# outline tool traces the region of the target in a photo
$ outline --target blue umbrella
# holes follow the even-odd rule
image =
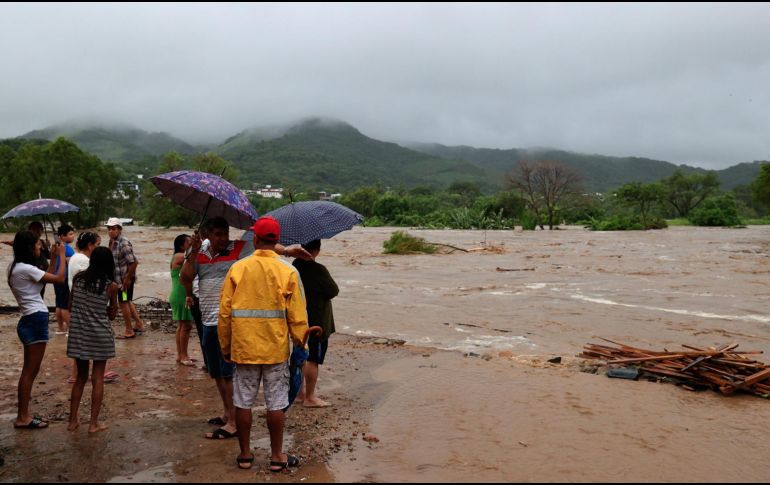
[[[279,222],[281,228],[280,235],[280,243],[286,246],[297,244],[305,244],[317,239],[328,239],[343,231],[348,230],[364,221],[363,216],[352,210],[340,204],[329,201],[309,201],[292,203],[265,214],[274,218]]]
[[[63,213],[75,211],[79,211],[78,207],[67,202],[55,199],[42,199],[42,198],[23,203],[15,207],[3,215],[0,219],[41,215],[46,215],[56,213]]]
[[[259,216],[243,192],[228,181],[216,175],[204,172],[184,170],[160,174],[150,179],[161,192],[172,201],[182,206],[205,216],[218,217],[224,217],[231,226],[243,229],[249,228]]]
[[[46,199],[41,198],[23,203],[13,208],[3,215],[0,219],[5,219],[19,217],[24,217],[40,215],[47,215],[57,213],[76,212],[80,210],[79,207],[64,201],[56,199]],[[47,240],[47,230],[44,225],[45,231]],[[51,221],[52,231],[53,229],[53,224]]]

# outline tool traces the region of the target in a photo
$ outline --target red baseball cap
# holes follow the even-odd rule
[[[278,242],[280,235],[280,225],[276,219],[268,216],[263,216],[255,222],[252,228],[256,237],[259,239],[270,242]]]

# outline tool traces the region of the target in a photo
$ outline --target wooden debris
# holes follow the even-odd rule
[[[770,365],[751,359],[748,355],[762,354],[762,351],[736,351],[739,344],[733,343],[705,349],[687,345],[681,345],[685,350],[680,352],[645,350],[599,337],[598,338],[615,346],[588,343],[579,357],[603,360],[610,366],[633,364],[638,367],[641,374],[671,381],[689,390],[708,388],[728,396],[738,391],[750,393],[764,397],[770,396]]]

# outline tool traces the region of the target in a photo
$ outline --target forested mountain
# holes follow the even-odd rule
[[[135,163],[149,157],[157,157],[171,151],[175,151],[181,154],[190,154],[205,151],[205,148],[196,147],[167,133],[152,133],[126,125],[116,125],[110,126],[95,124],[73,123],[67,123],[38,130],[34,130],[19,137],[27,139],[42,139],[52,141],[60,137],[64,137],[76,143],[81,149],[97,156],[104,161],[112,162]]]
[[[615,157],[550,149],[493,149],[416,143],[405,146],[370,138],[343,121],[313,117],[296,123],[248,129],[226,140],[219,146],[197,146],[164,133],[152,133],[125,125],[109,126],[69,123],[27,133],[20,138],[53,140],[60,136],[70,139],[85,151],[91,153],[108,162],[114,162],[129,173],[153,174],[163,154],[173,151],[183,155],[193,155],[212,151],[234,164],[241,174],[239,185],[243,187],[266,184],[285,187],[297,191],[346,191],[365,185],[409,188],[422,185],[438,189],[445,188],[455,182],[474,182],[486,193],[504,188],[506,174],[512,170],[520,160],[556,160],[569,164],[582,174],[586,191],[603,192],[629,182],[653,182],[671,175],[678,167],[686,172],[705,170],[684,165],[677,165],[664,161],[633,157]],[[724,189],[750,184],[758,174],[760,162],[739,164],[716,172]]]
[[[521,160],[553,160],[563,162],[571,166],[582,175],[587,190],[601,192],[635,181],[645,183],[654,182],[670,175],[678,168],[686,172],[705,172],[704,169],[681,165],[676,165],[669,162],[636,157],[615,157],[592,154],[593,155],[549,149],[490,149],[465,146],[448,146],[437,144],[413,143],[407,146],[424,153],[449,159],[458,159],[467,160],[501,178],[513,168]],[[722,189],[730,189],[738,185],[750,184],[758,174],[760,162],[740,164],[723,170],[716,170]]]
[[[490,189],[495,185],[488,178],[486,171],[464,160],[449,160],[411,150],[392,143],[384,142],[367,137],[348,124],[340,121],[317,118],[310,118],[276,133],[277,137],[268,140],[265,133],[272,130],[249,130],[230,138],[216,149],[217,154],[234,163],[245,177],[256,182],[307,188],[312,187],[329,190],[347,190],[364,185],[400,186],[409,187],[421,185],[443,188],[456,181],[472,181]]]

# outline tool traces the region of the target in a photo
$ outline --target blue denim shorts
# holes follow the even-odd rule
[[[224,361],[218,337],[218,326],[208,326],[204,325],[203,329],[202,348],[209,375],[215,379],[219,378],[232,379],[235,371],[235,365]]]
[[[49,339],[48,331],[49,321],[49,316],[48,312],[36,312],[22,317],[17,326],[17,334],[23,345],[27,346],[40,343],[47,343]]]

